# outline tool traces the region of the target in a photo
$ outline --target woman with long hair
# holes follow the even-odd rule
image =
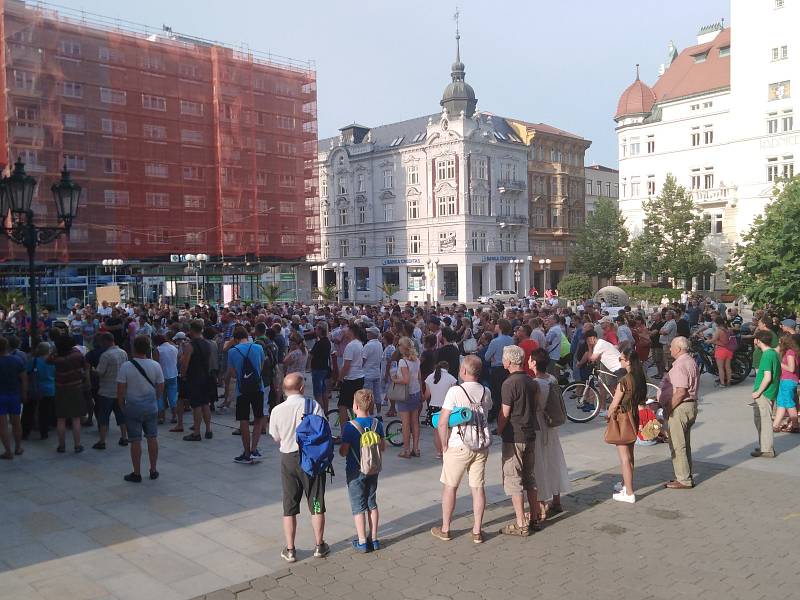
[[[88,370],[86,362],[81,352],[76,346],[72,337],[62,334],[55,338],[56,352],[48,358],[48,363],[55,365],[55,414],[57,421],[58,444],[57,451],[61,453],[65,452],[66,419],[70,419],[74,446],[74,451],[78,453],[83,452],[84,448],[81,444],[81,418],[87,413],[87,405],[84,389],[84,384]]]
[[[449,363],[446,361],[441,361],[436,364],[434,371],[428,375],[424,382],[423,398],[429,401],[430,414],[432,415],[440,411],[447,393],[450,388],[458,383],[457,379],[448,371]],[[437,452],[436,456],[437,460],[442,458],[442,452],[441,439],[437,432],[434,428],[434,443]]]
[[[718,315],[715,320],[716,327],[713,333],[711,341],[715,348],[714,352],[714,356],[717,363],[719,375],[719,383],[721,387],[729,387],[732,375],[731,364],[734,355],[733,351],[728,348],[729,339],[732,334],[726,326],[725,319]]]
[[[798,423],[798,412],[795,399],[798,382],[798,357],[800,351],[793,335],[785,334],[780,339],[778,347],[781,363],[781,373],[778,394],[776,401],[776,411],[773,423],[773,432],[779,432],[800,433],[800,427]],[[783,419],[788,414],[788,425],[782,426]]]
[[[609,418],[612,418],[616,411],[628,412],[633,420],[634,430],[638,432],[639,424],[638,405],[646,403],[647,389],[647,384],[642,364],[635,350],[629,347],[622,350],[619,361],[621,365],[628,373],[622,377],[617,386],[613,400],[608,409]],[[618,444],[617,449],[621,465],[623,481],[615,485],[615,493],[611,496],[615,500],[623,502],[634,503],[636,499],[633,484],[635,440],[629,444]]]
[[[407,385],[408,395],[405,401],[397,401],[395,405],[401,416],[403,436],[403,450],[398,456],[402,458],[419,457],[420,453],[419,447],[420,433],[419,413],[421,406],[421,391],[420,362],[412,340],[406,336],[399,340],[397,348],[401,356],[396,374],[391,378],[394,383]]]

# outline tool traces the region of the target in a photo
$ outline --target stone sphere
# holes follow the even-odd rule
[[[593,300],[597,302],[604,300],[610,306],[620,306],[618,307],[629,305],[629,297],[625,291],[616,286],[607,286],[602,288],[594,295]]]

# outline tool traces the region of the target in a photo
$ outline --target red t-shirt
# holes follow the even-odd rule
[[[619,342],[618,337],[615,331],[610,329],[604,333],[604,339],[613,345],[617,346]]]
[[[639,407],[639,418],[640,428],[642,428],[648,423],[652,420],[657,419],[657,417],[654,411],[648,408],[644,407]],[[640,440],[645,441],[640,430],[637,435]]]
[[[529,338],[519,343],[519,345],[523,350],[525,354],[524,365],[527,373],[532,376],[535,376],[535,374],[529,367],[529,360],[531,353],[539,348],[539,344],[534,340]]]

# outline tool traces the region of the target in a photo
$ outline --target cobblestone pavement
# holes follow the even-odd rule
[[[638,502],[632,506],[611,501],[610,490],[617,477],[616,472],[603,472],[576,482],[576,491],[563,501],[567,511],[548,522],[546,529],[528,538],[510,538],[497,534],[499,527],[514,516],[509,502],[492,504],[486,519],[487,542],[479,546],[470,542],[471,519],[463,516],[453,523],[455,539],[444,543],[430,536],[428,522],[408,534],[385,540],[385,550],[360,556],[340,543],[326,560],[300,555],[304,560],[287,569],[200,597],[205,600],[262,600],[368,598],[384,600],[452,598],[456,600],[504,600],[553,597],[562,598],[673,600],[677,598],[723,598],[749,600],[799,597],[793,560],[783,558],[796,555],[800,533],[800,511],[789,499],[796,497],[800,482],[796,476],[784,476],[708,463],[696,463],[698,487],[691,491],[667,490],[660,485],[672,475],[669,461],[650,461],[637,467]]]

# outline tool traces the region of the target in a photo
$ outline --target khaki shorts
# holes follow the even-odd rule
[[[536,488],[534,472],[534,441],[522,443],[502,443],[502,480],[505,493],[509,495],[519,494],[524,491],[532,490]]]
[[[476,452],[470,450],[464,446],[454,448],[450,446],[443,456],[443,467],[440,482],[449,487],[458,488],[465,472],[468,472],[469,488],[483,488],[485,483],[485,470],[488,453],[488,449]]]

